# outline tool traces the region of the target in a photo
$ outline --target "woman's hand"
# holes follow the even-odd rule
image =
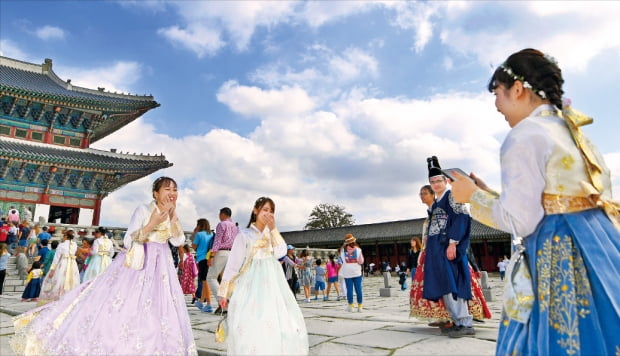
[[[493,190],[489,188],[485,182],[479,177],[473,173],[472,174],[471,172],[470,177],[473,178],[477,186],[481,189],[488,192],[492,192]]]
[[[219,302],[219,306],[220,306],[222,310],[226,310],[227,308],[228,303],[228,299],[224,298],[221,298]]]
[[[459,203],[469,203],[472,195],[478,188],[474,182],[466,177],[461,175],[457,172],[452,172],[453,176],[457,179],[454,181],[450,180],[452,194],[455,200]],[[473,173],[472,176],[473,179]]]
[[[270,230],[274,230],[276,226],[275,221],[274,213],[260,212],[258,218],[262,224],[266,225]]]
[[[55,272],[54,270],[50,270],[48,274],[48,276],[49,278],[53,278]]]
[[[165,221],[168,218],[169,214],[167,210],[163,209],[162,208],[159,212],[157,209],[154,209],[151,215],[148,223],[147,226],[149,225],[152,227],[154,227]]]

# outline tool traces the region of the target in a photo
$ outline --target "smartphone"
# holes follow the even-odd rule
[[[456,172],[463,176],[464,176],[469,179],[475,183],[475,180],[469,176],[469,174],[458,168],[450,168],[446,169],[441,170],[443,174],[444,175],[448,178],[453,181],[454,181],[458,180],[454,178],[453,172]]]

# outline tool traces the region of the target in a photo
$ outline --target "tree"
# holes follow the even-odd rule
[[[352,214],[346,212],[344,207],[333,204],[321,203],[313,208],[312,212],[310,213],[309,220],[304,229],[307,230],[321,229],[353,225],[355,221]]]

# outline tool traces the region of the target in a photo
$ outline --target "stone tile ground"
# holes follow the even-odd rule
[[[489,280],[493,300],[488,303],[494,318],[481,323],[475,323],[476,336],[471,338],[451,339],[441,335],[439,329],[427,327],[427,321],[410,318],[408,314],[409,305],[408,292],[395,291],[392,297],[379,297],[379,290],[383,285],[383,278],[377,277],[365,278],[363,285],[365,310],[361,313],[345,311],[346,301],[314,301],[305,304],[298,295],[309,333],[310,355],[490,355],[494,355],[501,307],[502,283],[497,275],[490,275]],[[188,303],[188,309],[197,346],[201,355],[217,355],[226,353],[226,345],[214,342],[214,330],[220,317],[212,314],[204,313]],[[0,296],[0,356],[14,356],[8,345],[9,339],[13,334],[11,317],[35,307],[35,302],[21,302],[21,293],[11,293]]]

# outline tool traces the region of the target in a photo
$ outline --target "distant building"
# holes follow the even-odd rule
[[[109,93],[103,87],[93,90],[72,85],[70,79],[62,80],[52,71],[52,59],[46,59],[42,65],[28,63],[0,56],[0,211],[6,212],[11,205],[23,212],[27,206],[32,212],[35,223],[41,216],[48,221],[84,225],[99,225],[101,202],[108,194],[130,182],[172,165],[161,155],[126,154],[92,149],[91,144],[113,133],[150,110],[160,105],[150,96]]]
[[[422,229],[424,218],[415,219],[359,225],[326,229],[293,231],[281,233],[287,243],[295,246],[299,249],[306,247],[316,248],[335,249],[342,246],[345,234],[351,233],[356,237],[365,257],[365,264],[374,263],[378,266],[385,258],[393,266],[407,259],[411,237],[422,237]],[[472,219],[471,244],[473,252],[481,269],[488,271],[495,271],[498,258],[504,255],[510,255],[510,234],[487,226]]]

